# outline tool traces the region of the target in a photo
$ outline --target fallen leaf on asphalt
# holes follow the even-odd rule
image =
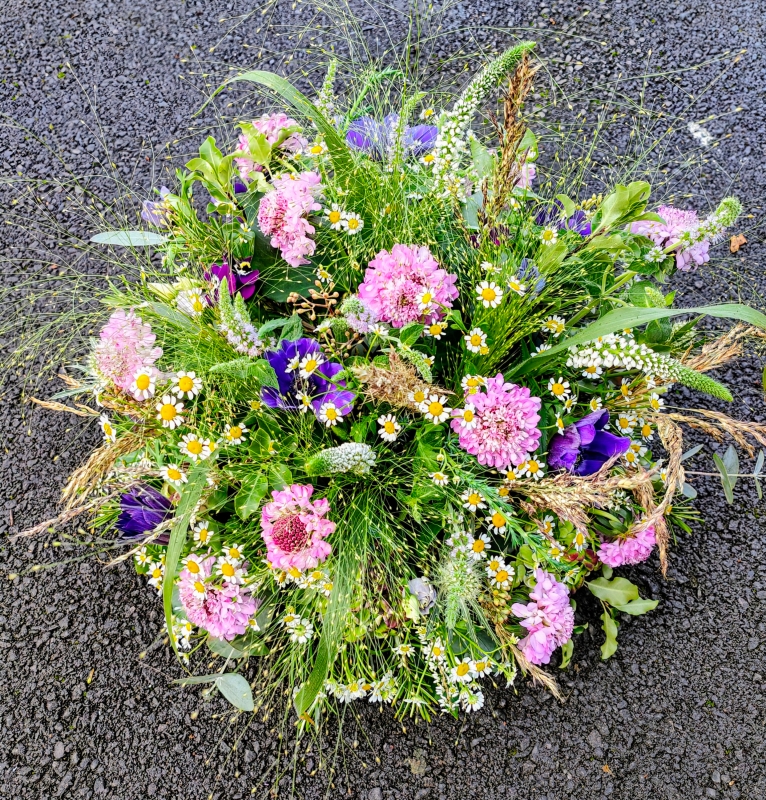
[[[730,240],[730,251],[733,253],[737,253],[741,246],[747,243],[747,240],[743,234],[739,234],[737,235],[733,235]]]
[[[608,764],[604,764],[602,767],[602,771],[605,773],[610,774],[612,774],[612,772]]]

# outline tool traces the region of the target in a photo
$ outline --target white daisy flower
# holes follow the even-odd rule
[[[163,478],[169,483],[176,487],[180,487],[184,483],[188,482],[188,477],[186,473],[182,471],[178,465],[172,464],[163,466],[160,471]]]
[[[450,671],[449,675],[451,681],[459,683],[470,683],[476,675],[474,665],[472,660],[468,658],[463,658],[454,665]]]
[[[467,349],[471,352],[476,353],[480,353],[487,348],[486,342],[487,338],[486,334],[478,327],[472,329],[468,334],[464,336],[464,341]]]
[[[408,400],[415,405],[420,406],[425,402],[427,396],[425,390],[419,387],[414,390],[408,394]]]
[[[311,406],[312,397],[306,393],[307,392],[300,390],[295,391],[295,396],[299,403],[299,407],[298,409],[300,412],[305,414]]]
[[[502,301],[503,295],[503,289],[494,282],[482,281],[476,287],[476,293],[479,300],[484,308],[495,308],[499,306]]]
[[[159,591],[162,591],[162,584],[164,576],[164,566],[160,563],[152,563],[148,572],[149,578],[149,584]]]
[[[193,461],[203,460],[210,456],[210,441],[207,439],[203,439],[195,434],[185,434],[178,446],[181,453],[187,456]]]
[[[402,643],[396,647],[396,651],[400,656],[405,657],[412,655],[416,651],[412,645],[406,643]]]
[[[507,528],[507,519],[501,512],[496,511],[485,519],[487,524],[495,533],[500,534],[504,533]]]
[[[548,391],[557,399],[561,400],[569,396],[571,392],[570,383],[560,376],[559,379],[551,378],[548,383]]]
[[[190,317],[197,318],[201,315],[207,305],[204,292],[201,289],[196,288],[179,291],[175,299],[175,303],[178,310]]]
[[[657,392],[650,395],[649,405],[655,412],[659,412],[664,407],[664,401]]]
[[[351,212],[344,212],[343,217],[343,226],[347,233],[347,234],[352,235],[357,234],[364,227],[364,223],[359,214]]]
[[[245,434],[249,432],[245,425],[241,423],[237,424],[233,424],[227,423],[224,430],[224,439],[231,444],[238,445],[242,443],[246,438]]]
[[[546,515],[541,521],[540,528],[543,533],[548,536],[552,536],[554,532],[555,528],[555,518],[551,515]]]
[[[160,402],[156,404],[157,415],[157,419],[161,421],[163,426],[172,430],[184,423],[184,418],[182,413],[184,409],[184,405],[180,400],[173,396],[168,394],[163,396]]]
[[[473,559],[477,561],[486,557],[488,549],[490,545],[490,537],[486,534],[481,534],[474,538],[470,545],[468,552]]]
[[[433,165],[436,159],[436,158],[433,152],[428,152],[419,159],[422,164],[429,167]]]
[[[584,533],[580,531],[575,531],[574,538],[572,543],[575,549],[579,552],[583,550],[587,545],[587,539]]]
[[[447,326],[441,322],[435,322],[425,327],[424,332],[427,336],[440,340],[443,336],[447,329]]]
[[[226,556],[219,556],[215,566],[216,572],[225,582],[233,584],[242,584],[245,571],[239,566],[239,562],[233,560]]]
[[[527,290],[526,285],[521,282],[515,274],[508,279],[507,284],[508,289],[523,297],[526,293]]]
[[[307,379],[313,375],[316,371],[325,361],[323,354],[318,352],[314,353],[309,353],[301,359],[299,366],[300,371],[299,373],[301,378]]]
[[[518,473],[519,477],[529,477],[539,481],[544,475],[544,466],[538,459],[530,458],[521,465],[520,465]]]
[[[377,420],[377,423],[380,427],[378,433],[383,440],[388,442],[392,442],[396,440],[401,429],[401,425],[397,421],[395,415],[390,414],[380,416]]]
[[[421,410],[425,417],[431,421],[436,425],[441,423],[448,419],[451,413],[452,409],[447,406],[447,397],[433,394],[421,404]]]
[[[484,705],[484,696],[482,690],[475,690],[473,691],[465,689],[460,692],[460,702],[464,711],[469,712],[480,710]]]
[[[601,397],[593,397],[589,402],[589,407],[591,411],[595,411],[600,410],[603,406],[603,401]]]
[[[438,472],[429,473],[429,476],[432,480],[435,485],[440,486],[444,486],[449,484],[449,476],[442,472],[436,471]]]
[[[565,322],[562,317],[555,315],[550,315],[544,322],[541,329],[544,332],[552,333],[556,337],[560,336],[566,329]]]
[[[321,141],[316,141],[305,147],[303,151],[307,156],[314,158],[318,157],[326,153],[328,149],[325,143]]]
[[[141,367],[136,372],[130,388],[130,392],[135,399],[141,401],[149,399],[154,396],[156,389],[156,370],[151,367]]]
[[[194,541],[202,547],[208,545],[212,536],[212,532],[208,522],[204,521],[200,521],[193,527],[193,535]]]
[[[99,422],[105,441],[111,442],[115,442],[116,438],[116,431],[109,418],[106,414],[102,414],[99,418]]]
[[[465,375],[461,381],[461,386],[465,394],[468,395],[476,394],[486,383],[486,378],[478,375]]]
[[[480,509],[485,509],[486,507],[485,499],[481,493],[475,490],[468,490],[461,495],[461,499],[463,502],[463,507],[473,512],[475,512]]]
[[[138,565],[142,565],[151,564],[151,557],[147,551],[146,547],[142,546],[134,555],[134,559]]]
[[[319,420],[327,427],[334,427],[341,420],[343,416],[340,409],[332,402],[325,402],[320,406],[319,413]]]
[[[477,678],[480,678],[493,675],[493,664],[487,657],[474,661],[473,664],[474,669]]]
[[[477,423],[475,411],[475,407],[471,403],[466,403],[464,408],[460,409],[454,409],[452,413],[454,419],[458,420],[461,426],[466,429],[471,429],[475,427]]]
[[[540,235],[540,239],[543,245],[549,246],[555,244],[558,238],[558,230],[555,228],[549,226],[549,227],[544,228]]]
[[[228,544],[223,547],[223,556],[229,560],[232,564],[240,564],[244,558],[242,545],[236,544]]]
[[[187,399],[191,399],[198,395],[202,387],[202,383],[201,379],[197,377],[195,372],[184,372],[182,371],[177,373],[173,386],[170,390],[180,398],[186,397]]]
[[[290,633],[289,638],[291,642],[303,644],[309,641],[313,636],[313,627],[310,621],[304,618],[300,618],[295,624],[290,627]]]

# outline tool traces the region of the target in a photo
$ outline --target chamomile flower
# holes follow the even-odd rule
[[[199,575],[202,571],[202,566],[200,562],[200,556],[194,554],[190,554],[181,561],[182,567],[192,575]]]
[[[184,418],[183,414],[184,406],[182,402],[172,395],[168,394],[163,396],[160,402],[156,404],[157,415],[157,419],[162,422],[162,426],[173,430],[184,423]]]
[[[518,295],[523,297],[526,293],[527,289],[525,283],[524,285],[516,275],[512,275],[507,282],[507,286],[510,291],[512,291]]]
[[[395,650],[399,655],[405,658],[413,654],[414,654],[415,650],[413,646],[407,643],[403,643],[396,646]]]
[[[646,447],[639,443],[633,441],[623,457],[628,464],[634,465],[638,464],[648,451]]]
[[[324,579],[319,585],[319,591],[327,597],[331,595],[333,588],[333,582],[328,579]]]
[[[213,532],[211,530],[208,522],[204,521],[200,521],[193,527],[193,535],[194,541],[202,547],[206,546],[210,543]]]
[[[492,262],[486,261],[482,261],[480,264],[480,268],[487,273],[493,273],[498,271],[498,269]]]
[[[540,235],[540,239],[543,245],[550,246],[556,243],[558,236],[558,230],[555,228],[549,226],[549,227],[544,228]]]
[[[134,555],[134,559],[138,565],[146,565],[151,563],[151,555],[147,551],[146,547],[142,546]]]
[[[479,328],[473,328],[468,334],[464,336],[464,341],[467,349],[471,352],[476,353],[480,353],[486,346],[487,335]]]
[[[348,235],[354,235],[361,231],[364,226],[364,222],[359,214],[352,212],[344,212],[343,217],[343,227]]]
[[[426,326],[424,330],[425,335],[439,340],[442,338],[448,327],[442,322],[435,322]]]
[[[178,446],[181,453],[187,456],[193,461],[203,460],[210,456],[210,440],[201,438],[195,434],[185,434]]]
[[[428,152],[419,159],[422,164],[429,167],[433,165],[436,159],[436,158],[433,152]]]
[[[621,434],[628,435],[632,434],[636,423],[636,419],[634,415],[627,413],[621,413],[616,420],[615,425],[618,430]]]
[[[318,140],[304,148],[304,152],[307,156],[315,158],[319,157],[327,152],[328,148],[324,142]]]
[[[236,544],[225,545],[223,549],[223,556],[229,560],[232,564],[240,564],[244,558],[242,545]]]
[[[478,298],[484,308],[495,308],[499,306],[502,301],[503,295],[503,291],[501,287],[494,282],[482,281],[477,285],[475,290]]]
[[[106,442],[114,442],[116,439],[116,431],[108,416],[105,414],[100,414],[99,423]]]
[[[415,299],[418,305],[418,309],[423,312],[427,312],[431,310],[434,302],[434,292],[429,289],[425,289],[418,295],[417,295]]]
[[[564,554],[564,548],[559,544],[557,540],[553,539],[549,541],[548,553],[549,557],[556,561],[560,561]]]
[[[243,423],[235,424],[227,423],[224,430],[224,439],[229,443],[235,445],[241,444],[246,438],[245,434],[249,432],[249,430]]]
[[[295,396],[299,403],[298,408],[299,412],[304,414],[310,409],[311,405],[312,397],[302,390],[298,390],[295,392]]]
[[[297,354],[289,360],[284,368],[288,372],[294,372],[300,368],[301,355]]]
[[[424,108],[420,113],[419,118],[422,120],[426,120],[430,119],[435,116],[436,112],[432,107]]]
[[[442,472],[436,471],[438,472],[429,473],[429,476],[435,485],[440,486],[444,486],[449,484],[449,476]]]
[[[544,476],[544,466],[542,462],[534,458],[530,458],[520,466],[520,475],[531,478],[535,480],[541,480]],[[523,474],[521,471],[523,468]]]
[[[564,420],[562,419],[561,412],[557,412],[556,415],[555,424],[558,432],[563,433],[565,426]]]
[[[217,559],[215,568],[217,573],[225,582],[233,584],[240,584],[243,582],[244,570],[239,566],[239,562],[233,560],[226,556],[221,556]]]
[[[589,407],[591,411],[595,411],[600,410],[603,406],[603,401],[601,397],[593,397],[589,402]]]
[[[501,562],[498,569],[495,570],[489,575],[490,583],[493,587],[500,589],[509,589],[513,578],[513,575],[508,566]]]
[[[445,661],[446,657],[446,653],[442,640],[438,638],[432,642],[427,643],[424,649],[424,655],[427,660],[436,663],[441,663]]]
[[[484,658],[474,661],[473,666],[477,678],[481,678],[491,676],[493,672],[493,664],[488,658],[484,657]]]
[[[425,390],[421,387],[419,387],[414,390],[408,394],[408,400],[412,403],[418,406],[422,405],[425,401],[427,396]]]
[[[551,349],[552,345],[548,343],[541,343],[535,348],[534,353],[539,353],[544,352]]]
[[[154,396],[156,389],[156,370],[151,367],[141,367],[136,372],[130,388],[130,392],[135,399],[141,401],[147,400]]]
[[[468,490],[461,495],[461,499],[463,502],[463,507],[473,512],[475,512],[480,509],[486,509],[485,497],[479,492],[475,490]]]
[[[297,622],[290,627],[290,633],[289,638],[291,642],[302,644],[308,642],[313,636],[313,627],[310,621],[304,618],[299,618]]]
[[[465,395],[472,395],[477,393],[484,384],[485,386],[486,380],[483,376],[475,375],[465,375],[460,382]]]
[[[188,482],[188,477],[186,473],[182,471],[178,465],[173,464],[169,464],[162,467],[160,471],[163,478],[169,483],[176,487],[180,487],[184,483]]]
[[[556,337],[559,337],[566,329],[566,325],[564,320],[562,317],[555,315],[550,315],[543,323],[541,330],[552,334]]]
[[[487,576],[491,577],[495,575],[495,573],[502,569],[505,569],[505,565],[503,560],[499,558],[493,558],[487,562],[485,569]]]
[[[540,522],[539,529],[540,527],[541,532],[547,536],[552,536],[554,532],[555,526],[555,518],[551,515],[546,515]]]
[[[657,392],[650,395],[649,403],[650,407],[656,412],[660,412],[664,405],[664,401]]]
[[[340,409],[332,402],[325,402],[320,406],[319,413],[319,419],[327,428],[336,426],[343,416]]]
[[[486,534],[481,534],[474,538],[469,547],[468,553],[474,560],[478,561],[486,557],[488,549],[490,545],[490,537]]]
[[[330,224],[331,229],[336,230],[341,230],[343,227],[343,209],[339,207],[335,202],[329,207],[324,207],[324,214]]]
[[[164,566],[160,563],[154,562],[149,565],[149,584],[161,592],[164,575]]]
[[[548,383],[548,391],[557,399],[562,400],[566,398],[571,394],[570,383],[561,376],[557,378],[551,378]]]
[[[294,627],[301,621],[301,617],[295,613],[289,612],[282,618],[282,623],[286,628],[290,629]]]
[[[451,681],[459,683],[470,683],[475,676],[475,668],[472,660],[468,658],[463,658],[454,665],[450,671],[449,676]]]
[[[388,337],[389,333],[389,327],[382,323],[376,323],[370,327],[370,334],[384,338]]]
[[[377,434],[385,441],[392,442],[396,440],[401,430],[401,426],[393,414],[381,415],[377,420],[377,423],[380,427]]]
[[[475,407],[471,403],[466,403],[464,408],[460,409],[454,409],[452,413],[454,419],[458,421],[462,428],[467,429],[471,429],[475,427],[477,423],[475,411]]]
[[[436,425],[441,423],[448,419],[451,413],[452,409],[447,406],[447,397],[433,394],[421,403],[421,410],[425,417],[431,421]]]
[[[201,315],[207,305],[203,290],[197,288],[180,291],[175,299],[175,303],[178,310],[190,317],[197,318]]]
[[[583,369],[582,374],[586,379],[594,380],[603,374],[603,370],[600,364],[594,363],[588,365]]]
[[[501,512],[495,511],[490,516],[486,517],[485,521],[492,531],[497,534],[501,534],[505,532],[507,528],[507,519]]]
[[[325,361],[324,357],[321,353],[318,352],[314,353],[309,353],[301,359],[299,366],[299,373],[301,378],[307,379],[313,375],[316,371]]]
[[[650,423],[643,419],[638,419],[637,423],[640,435],[646,441],[651,441],[654,437],[654,433],[652,427]]]
[[[577,395],[573,395],[564,400],[564,408],[566,412],[571,412],[575,405],[577,401]]]
[[[581,552],[587,546],[588,542],[585,534],[581,531],[577,530],[574,535],[574,538],[572,544],[577,552]]]
[[[460,704],[465,712],[474,712],[480,710],[484,705],[484,696],[481,690],[475,690],[463,689],[460,693]]]
[[[354,680],[347,685],[345,690],[344,695],[341,699],[347,702],[357,699],[363,698],[367,693],[362,682],[360,681]]]
[[[506,472],[504,478],[507,483],[514,483],[519,479],[520,475],[518,468],[510,467]]]
[[[192,399],[200,393],[202,386],[202,382],[193,371],[187,372],[180,371],[176,374],[176,378],[171,388],[172,392],[180,398],[186,397],[188,399]]]

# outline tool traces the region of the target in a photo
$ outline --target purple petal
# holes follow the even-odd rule
[[[595,437],[588,447],[582,450],[583,459],[593,458],[593,455],[603,457],[604,461],[616,456],[624,454],[630,447],[631,441],[629,437],[623,437],[604,431],[598,431]]]
[[[565,469],[571,472],[578,458],[580,443],[580,434],[578,430],[575,426],[568,426],[564,431],[553,436],[550,442],[548,461],[550,469]]]
[[[581,461],[573,471],[576,474],[580,476],[586,476],[591,475],[599,471],[605,462],[606,461],[595,457],[594,459],[585,459]]]
[[[404,146],[414,157],[419,157],[432,150],[436,141],[438,134],[438,130],[436,126],[422,124],[413,127],[409,127],[405,130],[404,137]]]
[[[382,124],[369,116],[362,116],[352,122],[346,134],[346,141],[352,148],[365,152],[374,157],[381,158],[385,150],[386,140],[386,132]]]

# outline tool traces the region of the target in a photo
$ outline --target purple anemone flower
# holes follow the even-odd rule
[[[630,448],[631,438],[618,436],[603,430],[609,420],[609,412],[605,409],[600,409],[587,415],[575,423],[566,427],[563,432],[555,435],[551,440],[549,449],[548,464],[551,469],[563,469],[581,476],[594,474],[611,458],[623,454]]]
[[[546,284],[546,279],[540,275],[540,271],[534,263],[525,257],[521,260],[517,276],[522,282],[534,283],[532,290],[533,296],[538,296]]]
[[[350,412],[356,394],[345,388],[344,381],[334,381],[334,377],[344,369],[338,362],[327,361],[321,362],[321,347],[315,339],[301,338],[295,341],[281,340],[277,349],[266,352],[265,357],[273,369],[277,377],[278,387],[266,387],[262,389],[261,397],[264,403],[272,408],[297,409],[303,410],[306,406],[300,395],[304,395],[309,398],[311,407],[318,418],[325,404],[333,403],[342,416]],[[320,362],[319,366],[313,368],[308,378],[301,378],[301,361],[315,355]]]
[[[211,281],[215,277],[221,284],[225,279],[228,283],[229,291],[232,296],[236,293],[240,293],[244,300],[249,300],[253,295],[255,291],[255,283],[258,279],[260,271],[256,270],[247,271],[242,269],[232,268],[225,259],[221,264],[213,264],[204,274],[205,280]]]
[[[582,210],[576,210],[571,217],[565,219],[564,207],[560,200],[556,199],[551,206],[541,209],[537,214],[535,218],[535,224],[543,226],[547,226],[555,224],[559,230],[570,230],[579,234],[583,237],[588,237],[591,233],[591,225],[587,218],[586,213]]]
[[[399,118],[398,114],[388,114],[381,122],[370,116],[362,116],[352,122],[346,134],[346,140],[351,148],[367,153],[372,159],[381,160],[386,157],[390,149],[395,143]],[[421,157],[432,149],[436,141],[438,130],[435,126],[421,124],[411,127],[405,126],[402,137],[402,145],[405,156]]]
[[[167,498],[151,486],[143,484],[131,488],[128,492],[123,494],[120,501],[120,512],[117,522],[117,527],[123,538],[133,539],[150,533],[160,524],[173,516],[173,505]],[[158,544],[167,544],[169,537],[168,533],[160,535],[156,540]]]
[[[169,214],[169,210],[165,202],[165,197],[172,193],[167,187],[162,186],[159,193],[161,199],[157,201],[144,200],[142,205],[141,218],[149,224],[159,227],[167,225],[167,218]]]

